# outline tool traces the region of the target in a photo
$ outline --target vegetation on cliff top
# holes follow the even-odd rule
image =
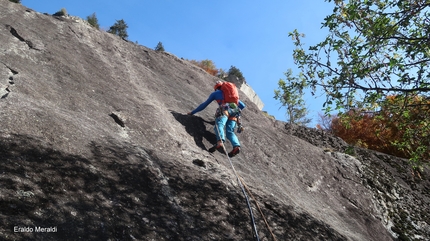
[[[303,41],[304,35],[295,30],[290,34],[296,47],[293,53],[294,60],[303,77],[289,84],[294,88],[309,89],[312,94],[322,90],[326,99],[324,105],[326,114],[339,112],[334,126],[340,130],[338,125],[343,125],[345,130],[352,127],[357,123],[365,124],[374,123],[375,129],[366,129],[367,135],[380,140],[385,139],[379,147],[391,146],[397,148],[388,154],[399,154],[409,157],[414,168],[419,168],[428,161],[430,129],[430,71],[428,67],[430,62],[430,49],[428,44],[430,33],[430,3],[426,1],[379,0],[375,1],[345,1],[335,0],[333,13],[324,19],[323,25],[330,33],[319,43],[306,49]],[[365,141],[354,135],[352,142]],[[371,146],[375,142],[369,142],[365,144]],[[354,133],[358,129],[349,129]],[[392,133],[385,137],[383,133]]]

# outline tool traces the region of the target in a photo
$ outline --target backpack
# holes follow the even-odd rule
[[[224,97],[223,103],[235,103],[237,106],[239,102],[239,96],[237,88],[235,84],[230,82],[224,82],[220,88],[223,93],[223,97]]]

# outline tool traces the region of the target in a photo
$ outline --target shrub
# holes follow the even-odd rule
[[[52,15],[57,16],[66,16],[67,14],[67,10],[64,8],[62,8],[62,9],[54,14]]]
[[[226,71],[224,69],[220,68],[219,70],[218,68],[218,72],[217,77],[222,79],[225,80],[228,75]]]
[[[410,158],[413,168],[421,168],[422,164],[428,163],[430,156],[430,100],[423,96],[412,96],[408,98],[393,95],[388,97],[381,103],[379,111],[365,111],[358,109],[354,109],[336,117],[332,121],[331,128],[334,134],[340,137],[350,144],[378,151],[399,157]]]
[[[266,111],[261,112],[263,113],[263,115],[271,119],[275,120],[276,119],[275,116],[271,115]]]
[[[97,29],[101,28],[100,27],[98,21],[98,20],[95,13],[91,14],[93,15],[87,16],[87,21],[89,24]]]
[[[219,71],[216,67],[213,61],[208,59],[199,61],[191,60],[190,62],[206,71],[208,73],[214,76],[218,76],[219,72]]]
[[[346,148],[344,153],[349,155],[352,156],[356,156],[356,152],[355,151],[354,146],[349,145],[347,148]]]

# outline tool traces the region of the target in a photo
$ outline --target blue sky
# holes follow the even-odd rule
[[[307,36],[304,41],[308,47],[323,40],[327,33],[326,29],[321,29],[321,24],[326,16],[332,12],[333,4],[320,0],[302,0],[298,1],[278,0],[162,0],[60,0],[21,0],[21,4],[38,12],[53,14],[64,7],[68,14],[86,19],[89,15],[95,13],[101,28],[106,30],[118,20],[124,19],[128,26],[129,40],[150,48],[155,48],[158,42],[162,42],[166,51],[183,58],[191,60],[212,60],[217,68],[221,68],[227,71],[232,65],[241,70],[247,82],[256,92],[265,104],[264,110],[273,115],[279,120],[285,120],[285,110],[281,108],[279,102],[273,98],[279,79],[284,78],[284,74],[290,67],[295,73],[299,73],[293,62],[292,54],[294,47],[292,40],[288,37],[288,33],[296,29]],[[317,99],[307,94],[304,98],[310,112],[308,116],[314,120],[309,126],[315,128],[325,98],[321,97]]]

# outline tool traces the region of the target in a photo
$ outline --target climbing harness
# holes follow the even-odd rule
[[[239,107],[234,103],[226,103],[222,104],[219,104],[219,108],[217,108],[217,110],[215,114],[215,117],[218,117],[223,115],[227,116],[229,120],[232,120],[237,121],[237,117],[240,116],[241,111]]]
[[[251,205],[247,194],[245,190],[244,186],[237,173],[230,158],[227,153],[227,151],[225,147],[225,145],[222,145],[227,157],[235,175],[243,193],[245,197],[248,207],[250,215],[254,233],[257,241],[260,241],[258,234],[257,228],[256,226],[254,217]],[[219,128],[215,120],[215,124],[218,134],[219,137],[220,135],[220,133]]]

